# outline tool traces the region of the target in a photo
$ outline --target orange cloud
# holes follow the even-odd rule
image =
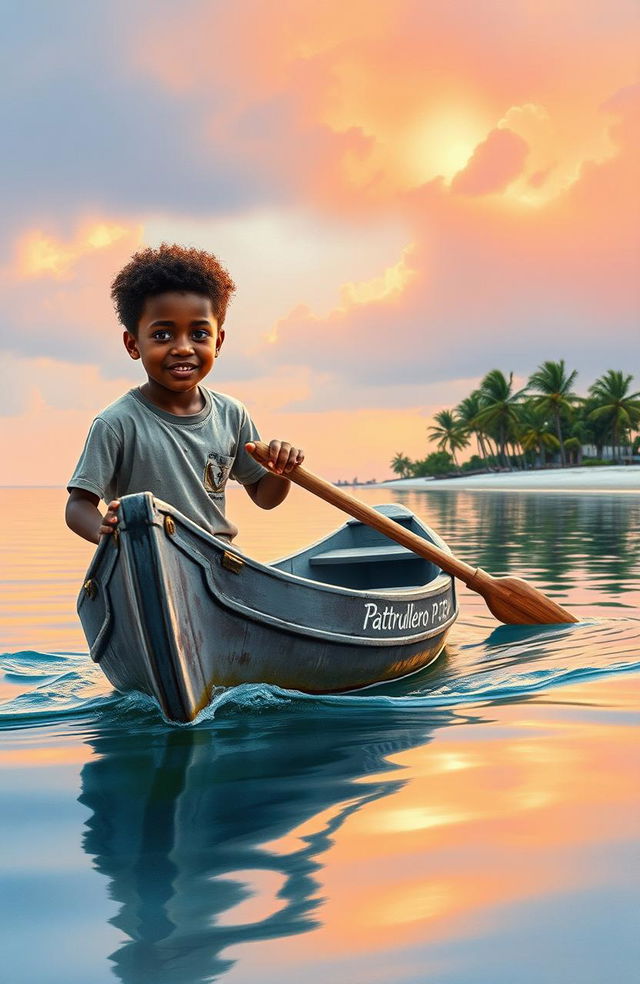
[[[79,228],[71,241],[64,242],[40,230],[29,231],[22,236],[16,246],[16,261],[14,269],[17,276],[26,278],[50,276],[57,279],[70,278],[73,274],[73,267],[85,256],[97,250],[102,250],[128,237],[131,232],[124,226],[103,221],[85,223]]]
[[[600,161],[613,152],[598,107],[608,94],[636,77],[635,13],[620,9],[605,24],[595,9],[577,11],[570,0],[543,0],[532,7],[530,0],[513,0],[506,30],[504,16],[487,16],[485,6],[465,3],[463,17],[458,5],[426,6],[414,0],[377,2],[374,16],[366,0],[346,5],[335,0],[281,3],[277,20],[260,0],[249,0],[240,7],[211,8],[209,4],[192,4],[189,21],[179,13],[145,25],[144,45],[132,41],[132,62],[160,85],[180,94],[209,90],[219,94],[206,113],[205,131],[213,145],[259,162],[260,171],[292,191],[309,195],[326,208],[352,212],[391,201],[401,192],[440,177],[450,180],[496,127],[507,127],[531,146],[531,169],[538,173],[557,160],[563,183],[570,183],[586,160]],[[225,37],[213,60],[208,54],[211,37]]]
[[[391,302],[374,299],[345,311],[337,308],[319,319],[305,306],[297,306],[277,325],[277,357],[292,363],[321,363],[329,346],[340,353],[338,364],[346,387],[354,379],[371,384],[402,379],[407,383],[481,374],[495,364],[527,375],[547,351],[551,358],[566,357],[597,374],[609,359],[629,359],[637,347],[637,255],[639,198],[636,185],[637,133],[631,122],[631,92],[607,102],[603,114],[616,153],[601,162],[585,164],[571,185],[536,209],[510,195],[485,197],[454,194],[444,181],[435,181],[404,196],[398,205],[406,218],[408,237],[412,242],[411,269],[417,273]],[[612,351],[611,337],[616,338],[624,356]],[[609,114],[614,110],[622,114],[619,120]]]
[[[526,141],[508,129],[494,129],[475,150],[465,169],[456,174],[451,184],[451,191],[468,195],[485,195],[503,191],[521,174],[529,151]]]
[[[416,271],[408,265],[407,260],[411,252],[411,247],[407,247],[398,262],[384,271],[382,275],[365,282],[355,283],[346,283],[341,289],[342,310],[347,310],[352,307],[365,304],[385,302],[401,295],[407,286],[416,275]]]
[[[344,283],[340,288],[340,303],[330,311],[326,317],[321,317],[314,313],[307,304],[298,304],[283,318],[279,319],[266,336],[266,340],[271,344],[277,342],[283,329],[286,334],[289,329],[303,323],[311,325],[331,324],[336,331],[343,325],[350,311],[362,307],[385,307],[398,301],[407,287],[417,277],[417,271],[411,267],[407,261],[412,251],[412,246],[407,246],[397,263],[387,268],[379,275],[367,281]]]
[[[130,222],[96,218],[80,220],[73,235],[66,240],[42,229],[24,230],[15,243],[12,262],[0,272],[4,296],[3,324],[0,328],[0,347],[11,352],[79,362],[91,361],[101,355],[106,369],[119,371],[121,339],[110,296],[110,284],[115,274],[143,242],[143,227]]]

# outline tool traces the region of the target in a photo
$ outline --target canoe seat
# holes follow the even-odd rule
[[[401,546],[389,546],[384,545],[368,547],[335,549],[309,557],[309,563],[313,566],[336,565],[344,565],[358,563],[364,563],[406,560],[415,560],[419,559],[413,552]]]

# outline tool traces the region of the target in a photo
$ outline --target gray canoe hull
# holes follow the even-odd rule
[[[398,551],[391,541],[351,521],[330,538],[275,565],[263,565],[196,526],[170,506],[145,493],[122,497],[119,536],[102,538],[78,600],[78,610],[92,656],[118,691],[139,690],[155,697],[170,720],[190,721],[209,701],[214,688],[262,682],[285,688],[317,693],[342,692],[405,676],[429,664],[440,652],[457,611],[452,579],[427,563],[409,556],[383,565],[377,553]],[[385,569],[393,587],[349,588],[293,573],[297,569],[339,581],[351,577],[357,583],[379,579]],[[397,582],[415,561],[431,574],[426,584],[404,587]],[[355,542],[357,546],[335,550],[335,545]],[[402,522],[417,522],[405,509]],[[425,526],[424,534],[442,544]]]

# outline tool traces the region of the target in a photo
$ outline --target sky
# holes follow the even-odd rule
[[[432,415],[467,396],[489,369],[499,368],[521,382],[545,359],[565,359],[582,393],[606,369],[622,369],[640,379],[639,149],[638,8],[636,0],[349,0],[157,0],[74,2],[27,1],[4,4],[2,39],[3,222],[0,231],[0,277],[4,309],[0,324],[0,485],[66,485],[94,414],[144,378],[124,350],[109,294],[111,280],[137,249],[167,241],[208,249],[228,267],[238,287],[227,316],[225,346],[208,385],[244,400],[265,439],[285,439],[304,448],[308,467],[330,479],[385,479],[394,453],[424,457]]]

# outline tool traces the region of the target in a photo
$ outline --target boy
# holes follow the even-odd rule
[[[256,504],[268,510],[283,502],[291,483],[282,477],[305,458],[301,450],[285,442],[271,441],[268,471],[252,458],[246,448],[259,436],[244,405],[231,397],[205,389],[200,384],[213,367],[225,337],[223,326],[229,299],[236,286],[215,257],[203,251],[164,244],[157,249],[138,251],[113,281],[111,294],[124,330],[123,341],[130,358],[141,361],[148,380],[107,407],[94,419],[81,457],[68,485],[67,524],[77,534],[96,544],[117,527],[120,495],[148,490],[215,535],[232,541],[238,528],[225,517],[225,485],[229,476],[239,481]],[[109,505],[104,517],[97,508],[101,498]]]

